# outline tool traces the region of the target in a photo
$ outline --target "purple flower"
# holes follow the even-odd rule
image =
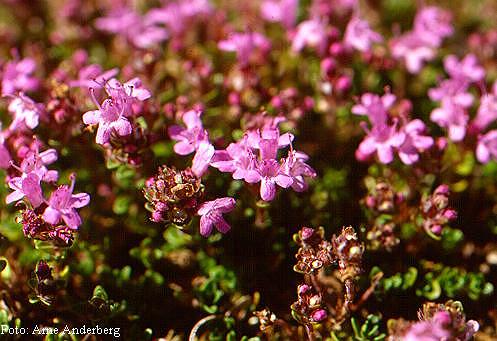
[[[224,150],[220,150],[216,151],[211,162],[211,166],[223,172],[231,172],[234,180],[242,180],[242,179],[248,183],[255,183],[259,181],[260,177],[257,171],[256,172],[257,161],[252,149],[248,146],[246,137],[243,140],[236,143],[232,143]]]
[[[169,2],[164,7],[151,9],[145,16],[145,20],[150,24],[154,24],[158,23],[165,24],[166,26],[173,35],[178,35],[184,32],[192,18],[198,16],[205,14],[209,14],[213,9],[208,0],[192,0],[187,2],[182,1],[174,2]]]
[[[313,178],[317,176],[317,175],[314,169],[305,163],[309,158],[306,154],[292,150],[291,149],[289,153],[283,164],[284,173],[291,177],[293,182],[292,182],[291,188],[297,192],[302,192],[306,190],[308,185],[304,177],[308,177]]]
[[[440,126],[448,129],[448,134],[450,139],[455,142],[460,141],[464,138],[469,117],[463,107],[454,103],[453,101],[448,100],[442,102],[442,107],[434,109],[431,113],[430,118],[433,122],[437,123]]]
[[[34,207],[37,207],[44,201],[40,181],[51,182],[57,181],[58,177],[58,172],[54,170],[49,170],[44,166],[55,162],[57,159],[57,152],[53,149],[49,149],[41,153],[38,152],[38,147],[37,145],[33,151],[29,151],[19,167],[11,165],[23,174],[18,177],[14,177],[8,181],[8,186],[15,191],[11,193],[6,197],[6,204],[20,200],[25,197],[29,200]]]
[[[114,131],[120,136],[126,136],[131,134],[132,130],[132,126],[126,116],[132,116],[133,112],[132,105],[138,101],[142,101],[150,97],[150,92],[141,87],[141,82],[137,77],[123,84],[114,79],[109,80],[105,86],[106,91],[110,97],[104,100],[101,106],[96,99],[93,87],[89,90],[98,109],[86,112],[83,116],[83,122],[88,125],[94,124],[98,124],[96,139],[96,143],[103,145],[109,141],[111,133]]]
[[[182,119],[186,127],[187,128],[177,125],[173,125],[168,128],[168,132],[171,139],[178,141],[174,146],[174,151],[180,155],[187,155],[197,150],[201,142],[209,141],[208,132],[203,127],[200,117],[202,113],[200,111],[190,110],[182,115]]]
[[[497,87],[495,82],[494,89],[493,93],[483,95],[480,100],[480,105],[478,109],[477,114],[473,121],[473,125],[481,131],[485,129],[490,124],[497,119],[497,98],[496,91]]]
[[[479,162],[486,163],[490,161],[490,159],[497,159],[497,130],[491,130],[484,135],[478,137],[478,142],[476,150],[476,156]]]
[[[10,167],[12,158],[11,159],[10,153],[6,146],[5,145],[5,134],[3,131],[0,131],[0,164],[0,168],[5,169],[6,169]],[[0,130],[1,130],[1,122],[0,124]]]
[[[378,124],[373,124],[371,130],[368,129],[365,124],[361,125],[368,134],[360,144],[356,152],[356,156],[360,161],[367,158],[376,152],[379,160],[382,164],[387,164],[393,161],[393,153],[395,148],[399,148],[404,142],[406,137],[404,132],[398,130],[397,123],[395,122],[390,125],[386,123]]]
[[[453,34],[453,28],[450,21],[452,20],[450,12],[446,11],[434,6],[427,6],[419,10],[414,20],[414,32],[424,41],[434,47],[439,47],[441,44],[443,39]]]
[[[251,56],[254,50],[259,49],[264,52],[268,51],[270,48],[270,42],[266,37],[259,33],[253,32],[246,33],[234,33],[230,34],[228,39],[220,41],[218,44],[220,50],[232,52],[236,52],[238,62],[244,66],[248,64]]]
[[[353,114],[361,115],[365,115],[369,118],[373,125],[378,124],[383,124],[387,121],[388,117],[388,111],[394,103],[396,99],[395,95],[387,93],[382,96],[381,97],[375,94],[371,93],[366,93],[361,96],[360,103],[353,106],[351,110]]]
[[[324,54],[327,44],[327,38],[326,27],[325,23],[317,19],[312,19],[300,23],[297,27],[296,32],[292,40],[292,49],[295,53],[301,51],[304,47],[308,47],[315,48],[319,54]]]
[[[43,218],[45,221],[53,225],[57,224],[62,219],[70,229],[76,229],[82,224],[81,219],[75,208],[80,208],[89,204],[90,198],[89,194],[83,193],[73,194],[75,179],[74,173],[70,177],[71,182],[70,186],[66,185],[59,186],[51,195],[47,203],[48,207],[44,210]]]
[[[8,181],[8,186],[15,191],[6,196],[6,203],[9,204],[15,201],[18,201],[25,197],[27,198],[34,208],[38,207],[44,200],[40,184],[40,180],[41,180],[37,174],[33,172],[28,174],[24,173],[21,177],[15,177]]]
[[[378,43],[383,40],[382,36],[378,33],[371,30],[369,24],[366,20],[363,20],[356,16],[354,16],[349,22],[346,29],[344,37],[344,42],[345,44],[354,48],[359,51],[364,52],[369,51],[373,43]]]
[[[424,123],[420,119],[415,119],[406,124],[402,129],[406,136],[404,143],[400,147],[398,153],[400,158],[403,163],[409,165],[415,163],[420,159],[418,154],[428,149],[433,145],[434,141],[432,137],[422,135],[426,128]]]
[[[36,68],[36,64],[33,58],[25,58],[18,61],[12,61],[8,62],[4,65],[2,81],[2,95],[13,95],[17,92],[20,91],[24,92],[33,91],[37,89],[39,85],[39,80],[32,75]]]
[[[393,58],[402,59],[405,63],[407,70],[411,73],[416,74],[420,72],[425,62],[433,59],[436,55],[436,51],[434,47],[428,44],[418,35],[414,32],[409,32],[399,37],[395,38],[390,41],[390,47]]]
[[[204,129],[200,118],[201,112],[199,111],[192,110],[183,114],[182,118],[187,128],[178,125],[170,126],[168,132],[171,139],[178,141],[173,148],[175,152],[180,155],[187,155],[195,151],[195,154],[192,163],[192,170],[196,176],[201,177],[207,169],[215,152],[214,148],[209,141],[208,132]]]
[[[479,65],[476,56],[472,54],[467,54],[460,62],[455,55],[450,55],[444,58],[444,67],[446,71],[452,79],[462,82],[466,81],[469,82],[477,82],[485,78],[485,70]]]
[[[109,141],[111,132],[115,131],[120,136],[126,136],[132,133],[132,129],[131,124],[125,116],[124,118],[124,105],[120,102],[116,101],[112,98],[108,98],[103,102],[101,106],[96,102],[99,109],[86,112],[83,116],[83,122],[88,125],[98,124],[98,127],[96,137],[96,143],[103,145]]]
[[[70,87],[99,87],[104,84],[110,79],[117,75],[119,69],[115,68],[107,71],[103,71],[102,67],[97,64],[92,64],[81,68],[78,73],[78,79],[71,81],[68,83]]]
[[[25,127],[32,129],[36,128],[38,125],[40,116],[44,113],[44,108],[43,104],[37,103],[27,96],[20,92],[18,96],[13,95],[13,100],[9,104],[8,109],[14,116],[14,118],[10,125],[8,129],[11,131],[15,131]]]
[[[293,183],[293,179],[289,175],[285,174],[283,166],[279,164],[276,160],[272,159],[266,159],[260,161],[257,168],[257,172],[259,173],[261,183],[260,188],[260,195],[263,201],[271,201],[274,199],[276,192],[276,185],[277,185],[283,188],[289,188]]]
[[[280,22],[287,29],[293,28],[295,24],[299,0],[264,0],[261,6],[261,14],[264,19],[271,22]]]
[[[118,34],[129,41],[135,46],[139,48],[148,48],[161,42],[168,38],[167,30],[159,26],[156,26],[154,21],[148,19],[147,16],[143,17],[129,8],[122,7],[113,11],[106,17],[98,18],[95,23],[95,25],[98,29],[109,32]]]
[[[212,232],[213,224],[219,232],[224,233],[229,232],[230,226],[223,218],[222,214],[232,211],[236,203],[235,199],[228,197],[224,197],[212,201],[204,202],[199,208],[197,212],[198,215],[201,216],[200,221],[200,234],[205,237],[209,236]]]
[[[404,341],[438,341],[448,339],[451,335],[450,331],[447,328],[446,324],[442,323],[445,319],[441,320],[441,322],[436,322],[439,320],[435,320],[435,315],[433,320],[421,321],[415,323],[411,325],[406,333],[402,339]],[[448,314],[447,312],[440,312],[436,315],[443,313]],[[449,320],[450,322],[450,315]]]

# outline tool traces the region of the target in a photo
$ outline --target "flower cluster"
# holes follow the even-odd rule
[[[83,116],[83,122],[88,125],[93,125],[98,124],[96,136],[96,143],[103,145],[110,141],[111,133],[115,132],[119,136],[126,136],[132,134],[132,125],[128,119],[136,114],[134,109],[136,104],[147,99],[151,96],[149,91],[143,87],[141,82],[138,78],[134,78],[122,85],[117,79],[112,79],[106,82],[104,87],[109,97],[100,104],[96,98],[94,89],[90,88],[92,98],[99,109],[86,112]]]
[[[363,123],[363,129],[368,133],[359,146],[356,152],[357,159],[364,160],[376,153],[380,162],[387,164],[393,161],[394,152],[397,152],[402,162],[409,165],[419,161],[419,154],[430,148],[434,142],[433,138],[424,134],[426,128],[424,122],[418,119],[409,120],[406,112],[401,112],[401,117],[395,117],[388,112],[394,104],[396,98],[393,94],[387,93],[380,97],[374,94],[366,93],[361,96],[360,103],[355,105],[352,109],[352,113],[359,115],[367,115],[371,124],[371,129]]]
[[[441,46],[444,38],[451,36],[453,32],[453,28],[451,24],[451,13],[434,6],[427,6],[419,10],[414,20],[413,29],[390,41],[390,48],[393,57],[404,61],[408,71],[412,73],[419,73],[422,68],[424,63],[433,60],[436,56],[437,49]]]
[[[294,137],[291,133],[280,134],[278,123],[271,122],[258,129],[253,129],[246,131],[242,139],[229,145],[225,150],[216,150],[210,165],[224,172],[232,173],[233,179],[242,180],[251,184],[260,182],[260,195],[263,201],[270,201],[274,199],[276,194],[276,187],[291,188],[298,192],[306,190],[307,186],[306,177],[316,177],[315,171],[306,163],[308,156],[301,152],[294,150],[291,145]],[[278,150],[290,146],[287,157],[278,161]]]
[[[467,91],[471,84],[481,81],[485,75],[484,69],[479,65],[474,55],[469,54],[459,61],[456,56],[452,55],[447,56],[444,60],[444,67],[450,78],[442,81],[437,88],[430,89],[429,96],[432,100],[441,102],[441,107],[435,109],[431,112],[430,119],[440,126],[448,129],[448,136],[451,141],[460,141],[465,137],[469,117],[467,110],[473,103],[474,98],[472,94]]]

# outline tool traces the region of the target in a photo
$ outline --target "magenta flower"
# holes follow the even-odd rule
[[[98,18],[95,23],[96,27],[101,30],[117,34],[128,40],[130,42],[136,47],[145,49],[164,41],[168,38],[168,33],[165,28],[155,25],[155,23],[147,18],[142,16],[130,9],[125,7],[122,7],[113,11],[106,17]]]
[[[429,45],[418,35],[414,32],[409,32],[399,37],[395,38],[390,41],[390,47],[392,55],[394,58],[403,60],[407,70],[411,73],[416,74],[420,72],[424,63],[435,58],[436,54],[436,51],[434,47]]]
[[[38,150],[38,146],[36,146],[34,150],[28,152],[26,156],[22,162],[20,167],[10,164],[22,174],[18,177],[14,177],[9,180],[8,186],[15,191],[11,193],[6,197],[6,203],[8,204],[26,197],[33,206],[33,207],[37,207],[44,201],[40,181],[51,182],[57,181],[58,177],[58,172],[54,170],[48,170],[45,166],[52,163],[57,160],[57,152],[53,149],[49,149],[41,153]]]
[[[201,142],[209,141],[208,132],[203,127],[200,117],[202,113],[199,111],[191,110],[186,112],[182,115],[182,119],[186,127],[187,128],[177,125],[169,126],[168,131],[170,138],[178,142],[174,146],[174,151],[180,155],[187,155],[195,151],[199,148]]]
[[[476,156],[479,162],[484,163],[488,163],[492,159],[497,160],[497,130],[492,130],[483,135],[478,137],[478,142],[476,150]]]
[[[11,164],[12,159],[9,151],[5,145],[5,134],[3,131],[0,131],[0,164],[0,168],[5,169],[9,168]],[[1,122],[0,124],[0,130],[1,130]]]
[[[170,126],[168,132],[171,139],[178,141],[173,147],[175,152],[180,155],[187,155],[196,152],[192,162],[192,170],[196,176],[201,177],[207,169],[215,152],[214,148],[209,141],[208,132],[204,129],[200,119],[201,111],[191,110],[183,114],[182,119],[186,126],[186,128],[178,125]]]
[[[89,90],[98,109],[86,112],[83,116],[83,122],[88,125],[98,124],[96,139],[96,143],[103,145],[109,141],[111,133],[114,131],[120,136],[126,136],[132,133],[132,126],[126,116],[133,116],[133,104],[147,99],[151,96],[150,92],[142,87],[141,82],[137,77],[123,84],[114,79],[109,80],[104,87],[110,97],[104,100],[101,106],[96,99],[93,87]]]
[[[450,12],[446,11],[434,6],[427,6],[419,10],[414,20],[414,31],[422,40],[435,47],[440,46],[444,38],[451,36],[454,30],[451,24],[452,19]]]
[[[25,173],[20,177],[14,177],[8,181],[8,187],[15,191],[6,196],[6,203],[9,204],[13,202],[18,201],[26,197],[31,204],[34,208],[38,207],[44,200],[42,190],[40,184],[40,177],[36,173],[32,172],[33,173]]]
[[[467,54],[460,62],[455,55],[450,55],[444,58],[444,67],[446,71],[452,79],[462,81],[477,82],[485,78],[485,72],[484,68],[479,65],[476,56],[472,54]]]
[[[453,141],[460,141],[465,137],[467,125],[469,117],[465,110],[463,106],[458,105],[452,101],[448,100],[442,102],[442,106],[433,110],[430,115],[430,119],[437,124],[442,127],[448,129],[448,134],[449,138]]]
[[[414,163],[419,160],[419,153],[420,153],[430,148],[435,143],[432,137],[423,135],[426,128],[425,124],[419,119],[415,119],[406,124],[402,129],[404,131],[406,138],[403,144],[399,147],[398,153],[400,158],[403,163],[409,165]]]
[[[257,168],[257,172],[259,173],[261,183],[260,188],[260,195],[262,200],[267,201],[271,201],[274,199],[276,192],[276,185],[277,185],[283,188],[289,188],[293,183],[293,179],[289,175],[285,174],[283,166],[279,164],[276,160],[272,159],[266,159],[260,161]]]
[[[231,172],[234,180],[242,180],[242,179],[248,183],[257,183],[260,179],[259,173],[256,171],[257,161],[255,155],[247,143],[247,139],[246,138],[236,143],[232,143],[224,150],[220,150],[216,151],[211,162],[211,166],[223,172]]]
[[[164,7],[151,9],[145,16],[145,20],[150,24],[155,24],[159,23],[164,24],[173,35],[179,35],[184,32],[193,18],[199,16],[211,13],[212,7],[208,0],[193,0],[186,2],[182,1],[172,2],[168,2]]]
[[[477,114],[472,123],[476,127],[481,131],[485,129],[489,125],[497,119],[497,95],[494,89],[494,93],[483,95],[480,99],[480,105],[478,109]],[[495,89],[495,83],[493,88]]]
[[[66,185],[59,186],[51,195],[47,203],[48,207],[44,210],[43,218],[45,221],[53,225],[58,224],[62,219],[69,228],[76,229],[80,226],[82,222],[80,217],[75,208],[80,208],[89,204],[90,198],[89,194],[83,193],[73,194],[75,179],[74,173],[70,176],[71,182],[70,186]]]
[[[97,64],[91,64],[81,68],[78,73],[78,79],[76,80],[69,81],[68,85],[71,87],[88,87],[86,88],[95,87],[101,87],[101,84],[105,84],[110,79],[117,75],[119,69],[115,68],[107,71],[103,71],[102,67]]]
[[[387,93],[382,96],[381,97],[375,94],[371,93],[366,93],[361,96],[360,103],[353,106],[351,110],[353,114],[360,115],[365,115],[369,118],[373,125],[376,124],[383,124],[387,121],[388,117],[388,111],[392,106],[396,99],[395,95]]]
[[[17,92],[21,91],[22,92],[35,91],[39,86],[39,80],[32,75],[36,68],[36,64],[33,58],[25,58],[18,61],[13,61],[7,62],[4,66],[2,80],[2,95],[13,95]]]
[[[382,36],[378,33],[371,30],[369,23],[365,20],[363,20],[356,16],[354,16],[349,22],[346,29],[344,37],[344,42],[345,44],[354,48],[359,51],[364,52],[368,51],[374,43],[378,43],[383,40]]]
[[[234,33],[230,34],[228,39],[220,41],[218,44],[219,49],[225,51],[232,52],[236,52],[238,62],[244,66],[248,64],[252,55],[254,50],[258,49],[265,53],[265,52],[269,50],[271,45],[269,40],[263,35],[259,33],[253,32],[246,33]]]
[[[296,16],[298,8],[299,0],[264,0],[261,6],[261,14],[264,19],[271,22],[280,22],[286,29],[290,29],[294,27],[296,20]]]
[[[435,319],[436,316],[443,313],[448,314],[447,312],[439,312],[434,316],[433,320],[421,321],[415,323],[410,326],[407,332],[401,340],[408,341],[438,341],[448,339],[451,335],[450,331],[447,329],[447,325],[441,322],[437,322]],[[450,322],[450,316],[449,319]],[[442,320],[445,321],[445,319]]]
[[[205,237],[209,236],[212,232],[213,224],[219,232],[224,233],[228,232],[231,227],[225,220],[222,215],[223,214],[232,211],[236,203],[235,199],[228,197],[224,197],[212,201],[204,202],[199,208],[197,212],[198,215],[201,216],[200,221],[200,234]]]
[[[304,153],[295,151],[291,149],[287,157],[284,161],[283,169],[284,173],[292,178],[292,189],[297,192],[302,192],[306,190],[308,186],[305,177],[313,178],[317,176],[315,170],[307,164],[305,162],[310,158]]]
[[[394,124],[390,125],[386,123],[373,125],[371,130],[368,129],[365,124],[361,125],[368,134],[360,144],[356,152],[356,156],[359,160],[363,160],[369,157],[373,154],[376,153],[380,162],[384,164],[387,164],[393,161],[393,153],[395,149],[400,147],[404,142],[406,137],[404,132],[398,130],[396,122]]]
[[[43,104],[37,103],[23,93],[19,93],[19,96],[12,96],[13,98],[8,107],[9,112],[13,114],[14,118],[10,125],[8,129],[11,131],[15,131],[27,127],[30,129],[35,129],[38,125],[40,116],[44,114],[44,108]]]
[[[87,111],[83,116],[83,122],[88,125],[98,124],[98,127],[96,137],[96,143],[103,145],[109,141],[111,133],[114,131],[120,136],[126,136],[132,133],[132,125],[124,115],[125,109],[124,104],[111,98],[107,98],[100,107],[97,101],[98,110]]]
[[[300,23],[297,27],[296,32],[292,40],[292,49],[295,53],[301,51],[304,47],[308,47],[316,49],[319,54],[324,54],[328,42],[327,36],[326,27],[325,23],[317,19],[312,19]]]

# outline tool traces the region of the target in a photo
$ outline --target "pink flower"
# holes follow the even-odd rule
[[[353,106],[351,110],[353,114],[360,115],[366,115],[370,120],[373,124],[382,124],[386,122],[388,118],[388,111],[392,106],[396,99],[395,95],[387,93],[382,96],[381,97],[375,94],[371,93],[366,93],[361,96],[360,103]]]
[[[437,123],[440,126],[448,129],[448,133],[449,137],[452,141],[461,141],[464,137],[466,133],[466,129],[469,118],[463,106],[458,105],[452,101],[448,100],[442,102],[442,107],[434,109],[431,113],[430,118],[433,122]]]
[[[21,172],[21,176],[11,178],[8,183],[8,186],[15,191],[11,193],[6,197],[6,203],[8,204],[26,197],[33,206],[33,207],[37,207],[44,201],[42,191],[40,184],[41,181],[50,182],[58,181],[58,172],[54,170],[49,170],[44,166],[55,162],[57,159],[57,152],[53,149],[49,149],[41,153],[38,152],[38,147],[37,145],[33,151],[29,151],[19,167],[12,164],[12,166]]]
[[[247,65],[254,50],[259,49],[264,52],[268,51],[271,45],[269,40],[266,37],[259,33],[253,32],[246,33],[234,33],[230,34],[228,39],[220,41],[218,44],[219,49],[225,51],[232,52],[236,52],[238,62],[242,65]]]
[[[426,128],[424,123],[420,119],[415,119],[406,124],[402,129],[406,136],[404,143],[400,147],[398,153],[400,158],[403,163],[409,165],[414,163],[419,160],[419,153],[420,153],[430,148],[434,143],[433,137],[422,135]]]
[[[289,175],[285,174],[284,169],[276,160],[272,159],[266,159],[259,162],[257,169],[260,179],[261,183],[260,188],[260,195],[262,200],[267,201],[271,201],[274,199],[276,192],[276,185],[277,185],[283,188],[289,188],[293,183],[293,179]]]
[[[478,128],[479,130],[483,130],[489,125],[497,119],[497,96],[495,91],[490,94],[484,94],[480,99],[480,105],[478,109],[477,114],[473,121],[474,126]],[[494,87],[495,90],[495,84]]]
[[[53,225],[59,223],[61,219],[66,223],[69,228],[76,229],[80,226],[82,222],[80,217],[75,208],[80,208],[89,204],[90,198],[89,194],[83,193],[73,194],[75,179],[74,173],[70,176],[71,182],[70,186],[65,185],[59,186],[51,195],[47,203],[48,207],[44,210],[43,219],[47,222]]]
[[[364,52],[369,51],[373,43],[378,43],[383,40],[382,36],[378,33],[371,30],[369,23],[365,20],[363,20],[358,17],[354,16],[349,22],[346,29],[344,39],[345,44],[354,48],[359,51]]]
[[[246,181],[248,183],[256,183],[261,179],[256,169],[257,161],[252,149],[248,146],[246,138],[236,143],[232,143],[224,150],[220,150],[216,151],[210,165],[218,169],[222,172],[231,172],[233,179]]]
[[[173,35],[178,35],[182,33],[186,30],[194,17],[208,14],[212,12],[212,7],[208,0],[192,0],[187,2],[183,1],[169,2],[164,7],[151,9],[145,16],[145,20],[150,24],[155,24],[159,23],[164,24]]]
[[[5,135],[3,131],[1,131],[0,134],[0,168],[5,169],[9,168],[10,167],[10,163],[12,159],[9,151],[5,145]],[[1,129],[1,123],[0,125],[0,131]]]
[[[182,119],[186,126],[186,128],[178,125],[171,126],[168,128],[168,132],[171,139],[178,141],[174,146],[174,151],[180,155],[187,155],[196,152],[192,162],[192,170],[196,176],[201,177],[207,169],[215,152],[214,148],[209,141],[208,132],[204,129],[200,119],[201,111],[191,110],[182,115]]]
[[[317,19],[312,19],[300,23],[297,27],[296,32],[292,40],[292,49],[295,53],[301,51],[304,47],[308,47],[316,49],[319,54],[324,54],[327,44],[327,40],[326,25],[321,20]]]
[[[34,91],[39,87],[39,80],[32,75],[36,68],[36,64],[33,58],[25,58],[18,61],[17,60],[8,62],[4,65],[2,80],[2,95],[12,95],[19,91],[23,92]]]
[[[478,137],[478,142],[476,150],[476,156],[479,162],[484,163],[488,163],[492,159],[497,160],[497,130],[492,130],[483,135]]]
[[[443,39],[453,34],[453,28],[450,21],[452,20],[450,12],[446,11],[434,6],[427,6],[419,10],[414,20],[414,31],[422,40],[435,47],[437,47],[441,45]]]
[[[18,96],[13,95],[13,100],[9,104],[8,109],[10,113],[14,114],[14,118],[10,125],[8,129],[11,131],[15,131],[27,127],[30,129],[35,129],[38,125],[40,116],[44,113],[44,108],[43,104],[37,103],[27,96],[20,92]]]
[[[293,28],[295,24],[299,0],[264,0],[261,6],[261,14],[264,19],[271,22],[281,22],[283,26],[287,29]]]
[[[135,78],[123,84],[114,79],[109,80],[105,85],[105,89],[110,97],[104,100],[101,106],[96,99],[93,87],[89,90],[98,109],[86,112],[83,116],[83,122],[88,125],[98,124],[96,139],[96,143],[103,145],[109,141],[111,133],[114,131],[120,136],[126,136],[132,133],[132,126],[126,116],[133,116],[132,104],[137,102],[145,100],[150,97],[150,92],[141,86],[141,81],[137,78]]]
[[[433,6],[429,6],[419,10],[415,17],[413,30],[391,40],[390,45],[392,56],[395,58],[404,60],[407,70],[411,73],[419,73],[424,63],[433,59],[436,55],[436,50],[441,44],[443,39],[449,36],[453,33],[453,29],[451,25],[451,18],[450,13]]]
[[[205,237],[209,236],[212,232],[213,224],[219,232],[224,233],[228,232],[231,228],[229,224],[223,218],[222,214],[232,211],[236,203],[235,199],[228,197],[224,197],[212,201],[204,202],[199,208],[197,212],[198,215],[201,216],[200,221],[200,234]]]
[[[305,163],[309,158],[306,154],[292,150],[291,149],[287,157],[284,161],[283,172],[292,178],[292,189],[297,192],[302,192],[306,190],[308,186],[305,177],[313,178],[317,176],[315,170],[307,164]]]
[[[70,87],[99,87],[113,77],[117,75],[119,69],[115,68],[107,71],[103,71],[102,67],[97,64],[92,64],[81,68],[78,73],[78,80],[73,80],[68,83]]]
[[[130,9],[125,7],[121,7],[113,11],[106,17],[98,18],[95,23],[95,25],[98,29],[109,32],[118,34],[129,41],[135,46],[139,48],[148,48],[161,42],[166,40],[168,37],[168,33],[165,28],[155,25],[155,23],[147,18],[142,16]]]
[[[371,131],[363,124],[363,128],[368,134],[360,144],[356,152],[356,156],[360,161],[367,158],[376,152],[379,160],[382,164],[387,164],[393,161],[393,153],[395,149],[400,147],[404,142],[406,137],[404,132],[398,130],[396,123],[389,125],[385,123],[381,124],[373,125]]]
[[[420,72],[425,62],[433,59],[436,55],[436,51],[434,47],[429,45],[418,35],[414,32],[409,32],[399,37],[395,38],[390,41],[390,47],[393,58],[402,59],[405,63],[407,70],[411,73],[415,74]]]
[[[432,320],[422,321],[417,322],[411,325],[402,340],[407,341],[438,341],[448,339],[451,335],[450,331],[447,328],[446,324],[442,323],[445,319],[440,319],[441,323],[434,319],[440,314],[449,314],[446,312],[438,312]],[[450,315],[449,320],[450,322]]]
[[[485,78],[485,72],[484,68],[479,65],[476,56],[472,54],[467,54],[460,62],[455,55],[450,55],[444,58],[444,67],[445,69],[452,79],[462,81],[473,82],[477,82]]]

